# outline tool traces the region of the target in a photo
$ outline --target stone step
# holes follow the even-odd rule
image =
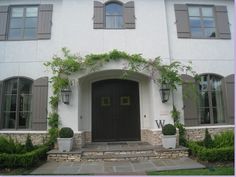
[[[108,151],[102,150],[104,151],[84,151],[82,152],[82,156],[89,156],[93,155],[96,156],[111,155],[133,155],[138,154],[136,155],[140,155],[144,154],[142,155],[153,153],[153,150],[121,150],[123,151],[119,150]]]
[[[127,154],[124,153],[120,154],[113,154],[97,155],[82,155],[81,158],[82,161],[118,161],[135,160],[149,160],[151,158],[155,158],[156,155],[153,153],[146,153],[138,154],[132,153],[134,154]]]

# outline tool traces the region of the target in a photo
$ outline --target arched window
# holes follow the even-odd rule
[[[199,107],[200,105],[200,120],[201,124],[212,124],[221,123],[225,122],[223,108],[222,88],[222,84],[221,79],[223,78],[217,75],[205,74],[206,75],[201,75],[201,78],[199,86],[200,96],[200,102]]]
[[[10,129],[27,129],[31,127],[31,122],[32,112],[31,105],[32,99],[32,85],[33,81],[25,78],[15,78],[4,81],[4,85],[3,100],[4,100],[3,105],[3,128]]]
[[[105,14],[106,22],[105,24],[106,28],[111,29],[123,28],[123,8],[122,4],[116,2],[112,2],[105,5]]]

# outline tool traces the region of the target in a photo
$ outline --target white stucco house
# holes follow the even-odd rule
[[[66,47],[73,53],[77,53],[81,56],[104,53],[117,49],[132,54],[142,54],[143,57],[151,59],[160,56],[165,64],[176,60],[185,63],[192,60],[193,68],[201,77],[201,81],[198,85],[199,97],[198,103],[193,99],[182,97],[185,91],[185,85],[179,87],[167,102],[163,103],[159,91],[159,86],[143,73],[133,73],[125,80],[120,79],[123,66],[122,62],[112,62],[105,65],[94,73],[79,73],[72,76],[71,96],[69,104],[59,103],[58,112],[60,116],[61,127],[71,127],[75,132],[78,146],[88,142],[113,141],[145,141],[155,145],[161,143],[161,127],[159,123],[173,123],[170,112],[174,104],[181,113],[181,122],[186,126],[188,138],[198,140],[203,138],[205,127],[213,133],[234,128],[234,22],[234,0],[228,0],[122,0],[11,0],[0,0],[0,134],[11,135],[20,139],[30,133],[35,143],[40,143],[48,132],[47,115],[50,111],[49,98],[53,93],[49,81],[52,75],[43,65],[46,61],[50,61],[55,54],[60,55],[61,48]],[[193,82],[193,77],[183,74],[183,79],[187,82]]]

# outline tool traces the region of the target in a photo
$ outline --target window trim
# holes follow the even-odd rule
[[[5,91],[6,82],[7,82],[13,79],[17,79],[17,92],[16,97],[17,95],[16,102],[16,109],[15,113],[16,111],[15,127],[13,128],[4,128],[5,119],[3,115],[4,115],[4,106],[1,107],[0,112],[2,119],[2,121],[3,125],[1,130],[17,131],[21,130],[26,131],[24,130],[28,131],[32,129],[30,127],[28,128],[19,128],[18,124],[19,116],[19,86],[20,84],[19,83],[20,79],[26,79],[32,82],[32,85],[31,86],[33,90],[33,84],[34,80],[28,77],[22,76],[16,76],[18,77],[12,76],[14,77],[10,77],[3,80],[3,91],[2,95],[3,95],[2,105],[5,105],[5,94],[4,89]],[[33,98],[33,93],[31,93],[31,94]],[[33,120],[31,120],[30,125],[32,121]]]
[[[39,14],[39,10],[40,4],[22,4],[20,5],[10,5],[8,8],[8,14],[7,18],[8,18],[7,22],[6,37],[6,41],[33,41],[38,40],[38,30]],[[17,8],[18,7],[23,7],[24,9],[28,7],[37,7],[38,9],[37,22],[36,33],[36,37],[31,39],[30,38],[26,39],[23,38],[19,39],[9,39],[10,24],[11,20],[12,10],[13,8]],[[25,9],[24,11],[24,22],[25,20]],[[21,28],[24,30],[25,30],[25,28]]]
[[[227,122],[225,118],[226,114],[226,111],[223,111],[224,121],[225,122],[215,123],[214,122],[213,112],[212,99],[212,92],[210,82],[210,76],[215,76],[221,78],[221,81],[224,77],[218,74],[214,73],[203,73],[198,76],[202,77],[200,76],[205,76],[206,74],[207,78],[207,83],[208,87],[207,89],[209,105],[210,117],[210,122],[209,124],[205,123],[201,123],[201,118],[200,111],[201,107],[200,106],[200,102],[198,106],[198,107],[197,111],[198,109],[198,116],[199,126],[206,126],[223,125],[227,125]],[[222,99],[224,100],[223,96],[222,94]],[[200,84],[201,83],[198,83],[198,87]],[[198,91],[200,92],[199,88]],[[224,105],[223,108],[224,110]],[[210,84],[210,88],[209,86]]]
[[[116,0],[112,0],[107,2],[104,4],[104,14],[103,12],[104,20],[104,28],[102,29],[113,30],[120,30],[127,29],[123,26],[125,26],[124,19],[124,3],[121,2]],[[110,4],[112,4],[112,3],[120,5],[122,9],[122,15],[114,15],[117,16],[122,16],[123,22],[122,27],[120,28],[107,28],[106,25],[106,15],[107,17],[106,12],[106,6]]]
[[[187,2],[186,6],[187,4],[188,19],[189,23],[190,39],[209,39],[207,40],[212,39],[222,39],[220,38],[219,37],[219,33],[217,27],[216,12],[215,5],[205,4],[188,4]],[[207,37],[201,36],[203,37],[198,37],[192,36],[190,21],[189,11],[189,7],[196,7],[200,8],[205,7],[212,7],[214,20],[215,22],[216,36],[214,37]],[[201,20],[201,23],[203,18],[202,13],[202,9],[200,12],[200,16],[199,16]],[[203,28],[201,25],[201,30],[204,29],[206,28]]]

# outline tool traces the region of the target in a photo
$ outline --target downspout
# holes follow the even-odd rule
[[[170,34],[168,22],[167,13],[167,8],[166,1],[168,0],[162,0],[164,1],[165,9],[166,26],[167,30],[167,36],[168,46],[169,60],[170,64],[173,60],[172,53],[172,49],[171,45],[170,36],[169,36]],[[173,106],[175,102],[174,97],[174,93],[172,89],[171,91],[172,100],[172,104]]]

